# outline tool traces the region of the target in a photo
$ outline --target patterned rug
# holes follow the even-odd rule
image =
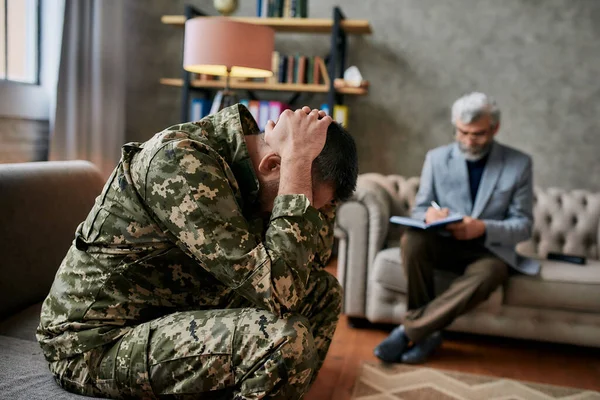
[[[352,399],[359,400],[470,400],[546,400],[550,399],[573,400],[600,400],[600,392],[590,391],[580,389],[538,384],[495,377],[454,372],[421,367],[415,367],[403,365],[388,365],[376,363],[363,363],[355,385]]]

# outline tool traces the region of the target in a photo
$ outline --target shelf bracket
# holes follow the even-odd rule
[[[343,104],[343,95],[337,93],[334,84],[335,78],[342,78],[345,69],[345,65],[347,41],[347,37],[346,32],[342,29],[341,24],[342,21],[345,17],[340,8],[336,6],[333,10],[333,24],[331,36],[331,53],[329,54],[328,71],[330,79],[328,97],[328,105],[330,115],[333,115],[333,107],[337,104]]]

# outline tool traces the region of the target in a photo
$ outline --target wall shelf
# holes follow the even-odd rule
[[[227,18],[231,20],[272,27],[277,33],[284,32],[326,34],[330,35],[330,52],[326,57],[320,58],[321,77],[317,83],[277,83],[274,78],[264,81],[266,82],[231,79],[230,84],[231,89],[247,90],[251,99],[256,100],[255,91],[289,92],[294,94],[287,103],[294,105],[300,95],[307,93],[321,93],[326,94],[327,98],[326,104],[329,110],[333,111],[335,105],[343,105],[345,95],[365,95],[369,92],[367,81],[360,87],[349,87],[340,82],[346,69],[347,39],[348,34],[371,34],[372,30],[368,20],[352,20],[346,19],[340,8],[335,5],[332,9],[332,19],[302,18],[225,17],[219,16],[210,16],[189,4],[184,7],[184,15],[163,15],[160,21],[164,24],[180,28],[184,27],[187,20],[195,17],[204,18]],[[190,106],[190,90],[200,90],[205,98],[215,91],[224,87],[224,80],[194,80],[195,75],[183,69],[181,79],[164,77],[159,80],[162,85],[181,88],[181,121],[188,121]],[[327,60],[326,65],[323,59]]]
[[[259,90],[272,91],[297,92],[328,93],[329,89],[329,85],[321,84],[301,84],[279,83],[247,82],[231,80],[230,87],[233,89]],[[220,89],[224,88],[224,82],[217,80],[212,81],[200,80],[191,80],[190,85],[195,88],[205,88]],[[365,88],[344,87],[336,89],[336,92],[340,94],[357,95],[366,95],[369,91]],[[182,87],[184,82],[183,79],[173,78],[160,78],[160,84],[169,86]]]
[[[331,19],[292,18],[271,18],[249,17],[226,17],[236,21],[257,24],[272,27],[275,31],[282,32],[311,33],[331,33],[335,22]],[[349,34],[371,34],[372,32],[370,24],[368,20],[349,20],[343,19],[340,24],[343,31]],[[186,17],[182,15],[165,15],[161,17],[162,24],[175,25],[183,27],[185,23]],[[203,18],[216,18],[208,16]]]

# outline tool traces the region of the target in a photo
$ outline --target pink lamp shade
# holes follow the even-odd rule
[[[185,26],[184,51],[183,69],[191,72],[204,74],[226,76],[229,68],[230,76],[241,77],[272,77],[272,54],[274,50],[274,32],[271,28],[254,24],[244,23],[218,17],[197,17],[186,21]]]

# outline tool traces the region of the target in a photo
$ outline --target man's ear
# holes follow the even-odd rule
[[[262,176],[267,179],[278,179],[280,174],[281,162],[280,156],[273,152],[270,152],[262,158],[259,164],[258,169],[258,173]]]

